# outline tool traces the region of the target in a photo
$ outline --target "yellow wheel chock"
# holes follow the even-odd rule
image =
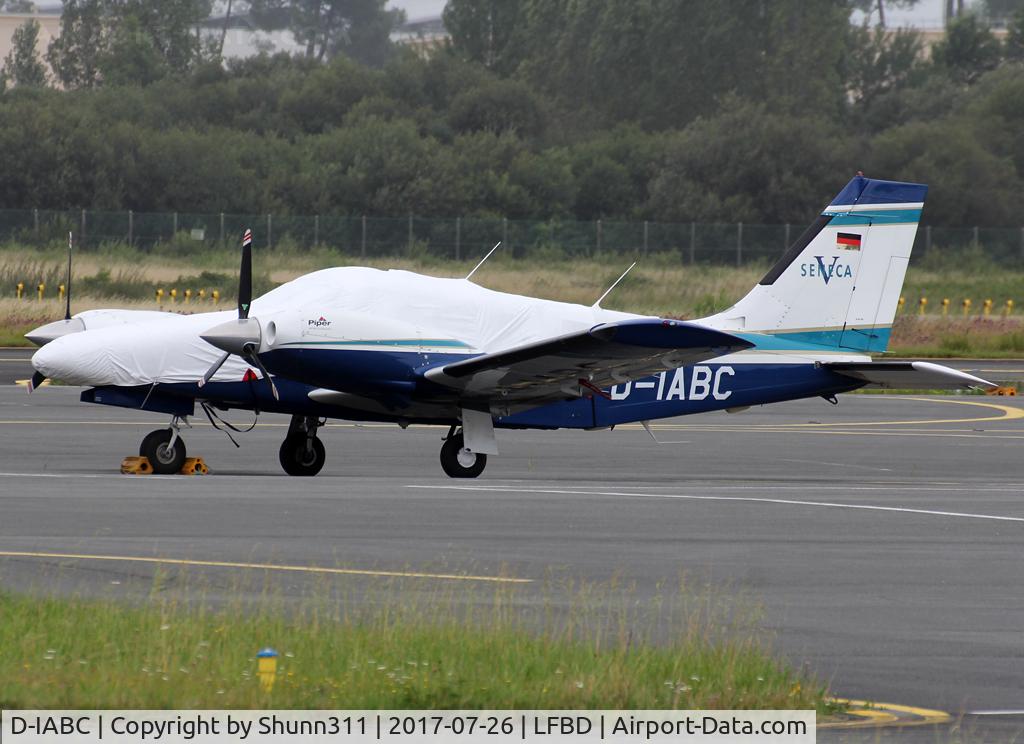
[[[152,466],[147,457],[137,456],[130,456],[123,459],[121,466],[121,474],[136,474],[142,475],[154,473]]]
[[[154,472],[150,461],[145,456],[130,456],[123,459],[121,466],[121,473],[126,474],[146,475]],[[209,471],[207,466],[202,458],[187,458],[179,473],[183,475],[207,475]]]
[[[988,395],[1007,396],[1016,396],[1017,392],[1016,387],[1010,386],[1002,386],[986,391]]]
[[[190,457],[186,459],[179,473],[183,475],[203,475],[208,474],[209,470],[202,458],[192,458]]]

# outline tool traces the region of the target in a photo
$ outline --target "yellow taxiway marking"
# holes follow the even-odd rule
[[[509,577],[462,574],[454,574],[338,568],[240,562],[195,560],[151,557],[22,551],[0,551],[0,557],[100,561],[113,561],[202,567],[252,569],[316,574],[428,579],[521,584],[532,583],[531,579]]]
[[[840,699],[835,701],[848,705],[850,715],[856,716],[858,720],[827,721],[817,724],[817,729],[895,727],[930,725],[946,723],[952,720],[951,715],[943,711],[903,705],[855,700],[844,700]]]

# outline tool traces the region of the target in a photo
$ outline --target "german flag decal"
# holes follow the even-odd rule
[[[848,233],[839,232],[837,235],[837,248],[845,250],[852,250],[859,251],[861,248],[861,235]]]

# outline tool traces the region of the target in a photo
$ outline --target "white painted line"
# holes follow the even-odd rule
[[[682,494],[651,494],[608,491],[577,491],[557,489],[522,489],[476,486],[437,486],[408,484],[406,488],[421,489],[472,491],[483,492],[491,491],[498,492],[527,493],[562,495],[619,496],[633,498],[674,499],[686,500],[764,503],[797,506],[805,506],[902,513],[968,519],[973,519],[1024,523],[1024,517],[1018,517],[896,507],[811,501],[749,497],[705,496]]]
[[[1022,484],[1008,484],[1004,486],[977,486],[969,484],[946,484],[954,487],[939,487],[929,484],[909,486],[898,483],[879,483],[874,485],[851,486],[809,485],[726,485],[700,485],[701,490],[712,491],[838,491],[845,492],[862,491],[869,492],[880,491],[962,493],[968,490],[972,493],[1006,493],[1019,494],[1024,488]],[[578,493],[586,495],[591,491],[570,489],[587,489],[586,485],[566,488],[564,493]],[[671,488],[671,486],[619,486],[633,489]],[[646,494],[638,492],[628,495],[640,495],[663,496],[657,493]],[[442,486],[429,486],[433,488],[442,488]]]
[[[970,710],[963,714],[966,715],[1024,715],[1024,710]]]
[[[820,465],[826,465],[834,467],[842,467],[856,469],[861,469],[875,471],[891,472],[893,469],[860,465],[848,463],[841,463],[813,460],[783,458],[778,461],[785,462]]]
[[[112,473],[108,474],[62,473],[34,473],[12,472],[0,472],[0,477],[43,478],[70,479],[128,479],[137,480],[139,476],[131,474]],[[181,477],[177,474],[169,474],[165,475],[152,473],[145,476],[146,480],[157,479],[163,480]]]

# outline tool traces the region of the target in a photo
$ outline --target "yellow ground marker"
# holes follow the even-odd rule
[[[220,568],[233,568],[331,575],[343,575],[400,578],[409,578],[520,584],[532,583],[532,579],[464,574],[452,574],[321,567],[222,561],[212,561],[168,558],[27,551],[0,551],[0,557],[98,561],[111,561]]]
[[[930,725],[946,723],[952,721],[952,716],[944,711],[895,704],[854,700],[837,699],[836,702],[849,706],[848,715],[856,717],[852,720],[827,720],[817,724],[817,729],[866,728],[899,727]]]
[[[29,379],[19,379],[15,380],[15,384],[23,387],[27,387],[30,381]],[[40,387],[45,386],[50,386],[52,382],[48,379],[39,384]]]

